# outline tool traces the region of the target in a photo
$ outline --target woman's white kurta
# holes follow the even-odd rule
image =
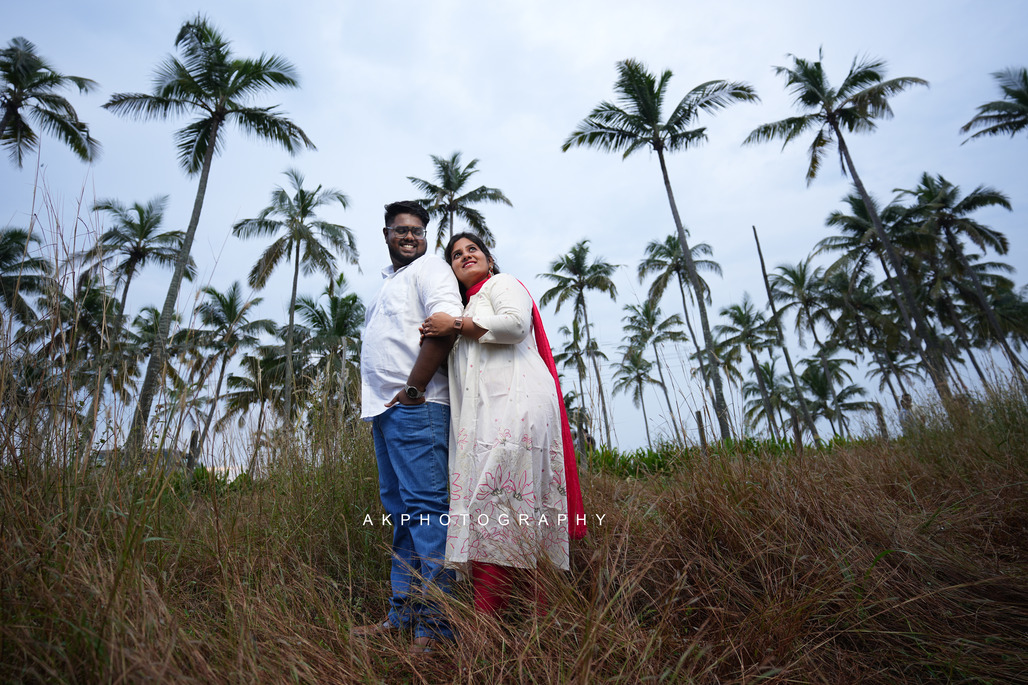
[[[523,568],[534,568],[538,558],[545,557],[562,570],[569,568],[567,506],[559,405],[554,379],[539,355],[532,327],[532,299],[522,284],[510,275],[496,274],[471,298],[463,313],[488,332],[478,340],[460,337],[448,360],[451,410],[451,432],[449,452],[450,488],[450,516],[446,552],[446,562],[482,561]]]

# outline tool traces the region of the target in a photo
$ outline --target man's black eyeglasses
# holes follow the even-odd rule
[[[425,235],[425,228],[417,226],[394,226],[387,228],[392,231],[399,237],[405,236],[409,233],[415,238],[423,238]]]

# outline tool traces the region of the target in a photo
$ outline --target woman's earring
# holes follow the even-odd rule
[[[490,276],[494,274],[494,266],[491,262],[490,264],[488,272],[488,273]]]

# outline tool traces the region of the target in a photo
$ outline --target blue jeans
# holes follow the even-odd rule
[[[449,406],[428,402],[418,405],[395,405],[373,419],[372,425],[378,468],[381,501],[393,524],[392,560],[390,577],[392,593],[388,621],[395,626],[414,629],[416,637],[453,638],[453,634],[436,601],[426,596],[432,586],[449,595],[454,571],[443,568],[447,530],[440,517],[449,511],[448,468]]]

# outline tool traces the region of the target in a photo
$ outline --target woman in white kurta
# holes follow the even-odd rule
[[[436,336],[449,329],[459,333],[449,360],[451,417],[450,458],[450,505],[446,560],[450,564],[470,562],[478,609],[494,614],[503,606],[506,593],[503,567],[534,569],[542,557],[561,569],[569,569],[568,507],[560,405],[555,380],[539,353],[533,329],[533,300],[523,285],[512,276],[497,273],[487,247],[474,234],[459,234],[452,239],[445,254],[467,296],[463,316],[455,318],[440,313],[425,321],[424,334]]]

